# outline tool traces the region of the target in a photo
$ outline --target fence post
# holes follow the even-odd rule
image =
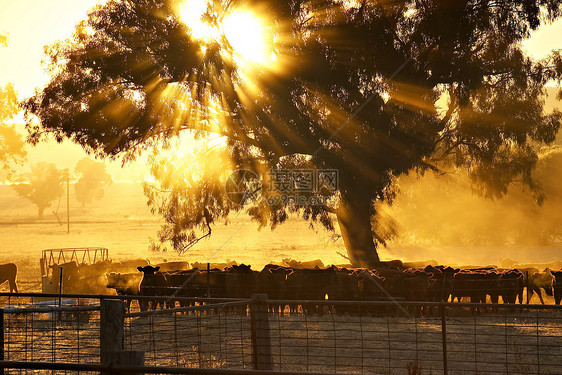
[[[107,352],[118,351],[124,351],[124,318],[126,305],[123,301],[102,299],[100,305],[100,355],[101,363],[103,364],[107,363]]]
[[[447,345],[446,322],[446,303],[442,302],[440,305],[441,320],[442,330],[442,341],[443,363],[443,371],[444,375],[448,375],[447,351]]]
[[[4,325],[4,310],[0,308],[0,360],[3,361],[5,360],[4,346],[5,342],[4,333],[5,332]],[[4,375],[5,370],[4,368],[0,368],[0,375]]]
[[[273,359],[271,349],[271,343],[269,326],[268,303],[268,296],[265,294],[253,294],[250,307],[251,325],[252,357],[253,367],[254,370],[273,370]]]
[[[124,323],[125,319],[126,303],[122,301],[102,299],[100,303],[100,363],[104,364],[122,366],[144,366],[144,352],[132,351],[124,351]],[[116,372],[112,372],[114,375]]]

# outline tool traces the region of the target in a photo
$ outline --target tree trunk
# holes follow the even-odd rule
[[[372,204],[369,200],[365,202],[345,202],[341,201],[338,209],[336,213],[342,237],[349,257],[353,265],[361,267],[371,268],[380,261],[378,255],[374,241],[371,226],[371,217],[373,213],[371,209]]]
[[[38,218],[39,220],[43,219],[44,211],[46,207],[44,207],[38,206]]]

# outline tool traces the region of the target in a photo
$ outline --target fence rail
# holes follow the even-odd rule
[[[88,372],[96,373],[103,372],[111,374],[120,373],[142,373],[165,374],[222,375],[271,375],[272,372],[255,370],[219,369],[186,368],[178,367],[165,367],[143,366],[121,366],[93,364],[59,363],[35,362],[0,361],[0,369],[34,370],[65,371],[63,372],[72,371],[83,373]],[[327,374],[304,373],[300,373],[281,371],[277,371],[274,375],[325,375]]]
[[[562,308],[552,305],[444,303],[433,303],[390,301],[268,300],[264,297],[248,300],[183,298],[180,303],[186,307],[141,311],[134,304],[127,313],[121,297],[107,296],[64,295],[53,299],[46,305],[37,302],[37,295],[0,295],[0,302],[11,302],[1,310],[3,339],[1,345],[6,372],[31,371],[25,364],[42,363],[46,371],[54,363],[94,366],[109,362],[100,360],[106,350],[143,353],[143,364],[151,369],[143,372],[177,373],[188,368],[245,371],[270,368],[277,372],[290,373],[387,374],[463,374],[467,373],[506,374],[562,374]],[[102,367],[92,370],[75,367],[74,371],[99,371]],[[107,314],[107,305],[118,308]],[[108,327],[110,332],[104,342],[103,336]],[[128,367],[139,369],[138,363]]]

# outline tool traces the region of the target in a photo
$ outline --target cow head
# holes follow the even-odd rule
[[[138,271],[142,272],[146,275],[153,275],[160,270],[160,268],[159,266],[153,267],[149,265],[142,267],[137,267]]]

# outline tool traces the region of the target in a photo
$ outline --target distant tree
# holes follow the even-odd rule
[[[64,188],[62,183],[64,174],[63,171],[57,169],[54,163],[39,162],[31,166],[31,171],[18,178],[20,180],[26,181],[12,185],[19,196],[28,199],[38,207],[38,218],[42,219],[45,208],[50,207],[52,202],[60,198],[64,192]]]
[[[18,105],[16,93],[13,84],[8,84],[0,88],[0,167],[9,173],[13,172],[12,169],[13,164],[22,162],[26,155],[23,138],[16,130],[14,126],[6,124],[6,121],[12,118],[18,112]],[[0,46],[5,46],[7,43],[7,37],[0,34]]]
[[[75,168],[75,172],[80,174],[81,176],[75,186],[76,198],[82,205],[84,207],[95,199],[100,200],[104,195],[104,187],[112,183],[111,175],[107,173],[105,164],[93,160],[89,158],[85,157],[78,162]]]
[[[258,2],[212,0],[203,19],[216,26],[233,7],[255,5],[269,17],[276,66],[253,64],[251,74],[237,63],[236,52],[224,36],[202,39],[192,37],[193,28],[183,20],[174,0],[110,0],[92,11],[71,40],[51,46],[49,53],[54,75],[50,83],[24,104],[28,117],[37,116],[39,124],[27,121],[32,140],[37,141],[46,133],[76,141],[90,152],[112,157],[124,154],[133,158],[140,151],[187,130],[200,137],[220,135],[226,139],[224,173],[205,174],[193,164],[166,194],[164,217],[168,224],[162,235],[180,250],[193,243],[193,229],[206,229],[214,220],[227,218],[231,212],[244,209],[261,224],[274,226],[287,220],[289,212],[300,212],[307,220],[320,222],[330,231],[338,224],[351,262],[367,267],[379,261],[377,246],[388,241],[379,220],[376,204],[383,201],[391,202],[397,193],[395,178],[411,171],[467,169],[477,190],[490,197],[502,197],[512,182],[525,184],[540,201],[541,190],[531,173],[538,160],[536,145],[553,142],[562,118],[561,113],[543,114],[543,95],[545,83],[562,78],[562,58],[558,51],[539,63],[526,57],[521,42],[542,24],[560,17],[562,0],[466,1],[462,0],[390,1],[354,1],[266,0]],[[228,199],[223,184],[232,171],[243,169],[264,177],[271,169],[298,169],[335,170],[339,172],[339,187],[327,204],[318,204],[319,200],[273,202],[263,193],[244,207]],[[211,182],[189,177],[205,175],[219,179]],[[234,187],[251,186],[243,175]],[[314,199],[324,193],[320,189],[309,192]],[[180,187],[187,181],[190,189]]]

